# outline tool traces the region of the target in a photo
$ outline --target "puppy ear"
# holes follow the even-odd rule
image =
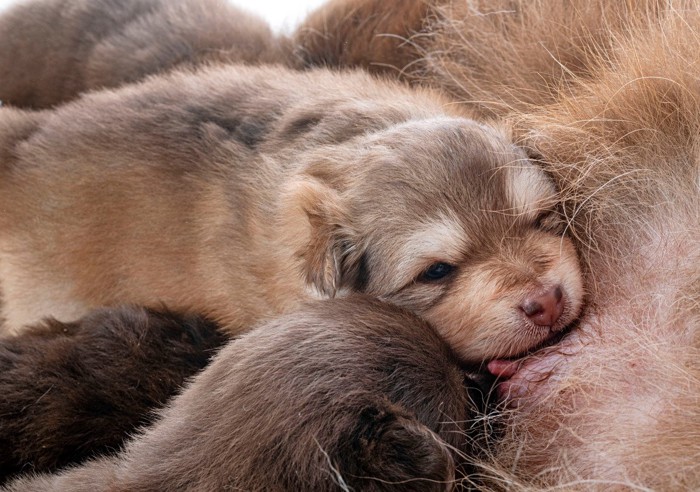
[[[339,194],[336,190],[317,179],[310,177],[301,177],[288,186],[284,196],[285,208],[283,214],[287,223],[287,238],[296,243],[296,254],[301,260],[303,275],[307,282],[312,285],[324,296],[333,297],[348,280],[348,269],[352,260],[353,249],[350,231],[350,224]]]
[[[455,483],[456,465],[449,447],[440,437],[418,421],[415,417],[389,402],[379,402],[364,408],[358,415],[353,437],[349,440],[352,449],[346,450],[345,457],[349,462],[341,465],[346,471],[348,477],[353,476],[363,481],[358,485],[358,489],[379,490],[389,489],[394,490],[446,491],[452,489]]]

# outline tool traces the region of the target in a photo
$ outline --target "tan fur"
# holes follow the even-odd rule
[[[96,306],[130,303],[149,306],[163,303],[171,308],[208,315],[236,334],[259,319],[295,308],[301,300],[361,291],[408,308],[432,321],[464,359],[473,361],[517,355],[551,338],[576,316],[583,300],[580,278],[558,270],[578,271],[576,253],[558,225],[554,187],[546,185],[527,199],[533,203],[511,203],[513,167],[542,174],[508,138],[507,129],[483,126],[450,109],[436,93],[411,91],[392,83],[381,83],[362,73],[297,72],[276,68],[229,66],[193,73],[177,73],[116,91],[90,95],[55,111],[33,114],[7,108],[0,110],[3,159],[0,166],[0,266],[5,330],[14,331],[49,314],[67,321]],[[564,292],[565,313],[551,326],[536,326],[521,310],[527,298],[559,284]],[[455,271],[438,281],[424,280],[424,271],[438,262],[450,263]],[[474,297],[471,277],[495,275],[498,279]],[[552,224],[539,226],[541,216],[552,218]],[[448,225],[435,225],[444,217],[450,217]],[[430,241],[415,241],[416,233]]]
[[[470,454],[469,427],[474,424],[477,409],[469,394],[473,382],[460,367],[455,356],[429,325],[409,313],[358,295],[350,299],[316,302],[291,315],[273,320],[228,344],[162,413],[156,423],[133,438],[117,456],[100,459],[60,473],[20,479],[1,490],[17,492],[24,491],[198,491],[242,490],[249,491],[448,491],[457,488],[469,470],[456,464]]]
[[[514,398],[511,431],[494,451],[494,462],[484,464],[485,474],[493,476],[492,487],[529,490],[552,487],[582,490],[690,490],[699,488],[700,396],[699,278],[700,242],[699,164],[697,54],[700,49],[700,2],[651,0],[632,2],[541,0],[476,1],[438,5],[429,15],[432,21],[417,21],[404,37],[421,30],[412,40],[420,53],[404,73],[411,81],[444,88],[465,106],[483,115],[497,115],[516,121],[516,134],[538,154],[564,194],[569,228],[584,255],[591,302],[580,327],[556,349],[526,360],[520,371],[500,388]],[[338,20],[357,5],[384,13],[385,2],[348,1],[335,4]],[[385,57],[368,49],[361,66]],[[345,37],[362,36],[368,48],[366,32],[344,32]],[[321,29],[308,23],[305,29]]]
[[[0,15],[0,99],[4,104],[23,107],[46,108],[73,99],[83,92],[108,87],[114,87],[180,66],[192,66],[214,62],[240,62],[253,63],[281,61],[283,40],[274,37],[266,23],[257,17],[235,7],[225,0],[33,0],[19,3]]]

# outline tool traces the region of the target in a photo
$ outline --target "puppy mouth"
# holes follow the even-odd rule
[[[486,368],[489,374],[496,378],[494,384],[495,392],[498,400],[504,403],[507,408],[513,408],[517,407],[520,399],[528,394],[528,386],[516,381],[519,372],[526,362],[534,355],[548,350],[558,345],[571,331],[571,326],[557,331],[552,330],[551,335],[536,345],[530,348],[526,351],[513,357],[492,359],[486,364]]]

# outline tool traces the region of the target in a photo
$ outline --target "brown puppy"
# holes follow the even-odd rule
[[[614,3],[604,0],[478,0],[438,6],[410,29],[425,33],[412,39],[420,55],[412,63],[414,80],[442,87],[479,114],[496,114],[517,120],[516,134],[531,144],[562,190],[570,227],[587,267],[591,301],[579,327],[555,349],[528,359],[521,367],[498,362],[491,364],[492,371],[511,377],[500,389],[518,405],[496,464],[489,463],[484,471],[495,475],[493,485],[511,490],[541,488],[589,490],[697,490],[700,486],[700,279],[700,158],[700,117],[697,54],[700,50],[700,1],[653,0]],[[402,8],[390,9],[391,2],[359,0],[333,3],[324,16],[341,24],[356,7],[381,13],[387,27],[404,18]],[[368,34],[338,27],[324,32],[324,24],[310,24],[308,30],[320,29],[332,47],[334,32],[342,32],[345,39]],[[384,52],[368,51],[362,64],[387,63]],[[368,39],[353,42],[372,48]]]
[[[71,321],[95,306],[129,303],[203,313],[235,335],[262,318],[292,309],[304,300],[361,291],[409,309],[425,317],[467,362],[517,355],[549,339],[575,318],[581,305],[582,291],[576,255],[562,228],[553,183],[498,129],[481,125],[452,109],[436,93],[411,91],[397,84],[380,82],[363,73],[297,72],[276,68],[229,66],[192,73],[178,72],[116,91],[93,94],[52,112],[34,113],[0,108],[0,281],[6,330],[14,331],[47,315]]]
[[[197,317],[183,317],[171,313],[124,307],[112,310],[99,310],[75,323],[45,322],[16,337],[0,338],[0,484],[9,476],[21,472],[46,472],[118,449],[135,429],[154,420],[152,410],[163,405],[182,386],[186,379],[204,367],[227,338],[218,332],[215,325]]]
[[[17,4],[0,16],[0,100],[9,105],[37,108],[47,108],[74,98],[82,92],[121,85],[178,66],[188,66],[222,61],[253,63],[278,61],[282,58],[280,41],[274,37],[266,23],[257,17],[234,7],[225,0],[34,0]]]
[[[230,343],[200,375],[161,413],[160,419],[113,458],[101,459],[56,475],[18,480],[4,491],[50,490],[61,491],[244,490],[406,490],[451,490],[463,477],[456,463],[464,460],[459,451],[468,448],[466,431],[473,422],[475,408],[464,384],[469,382],[450,349],[426,323],[403,311],[363,297],[312,303],[299,312],[270,322]]]

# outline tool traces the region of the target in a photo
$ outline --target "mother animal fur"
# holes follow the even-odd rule
[[[3,490],[14,492],[40,490],[65,491],[242,490],[349,490],[452,490],[463,478],[464,469],[456,465],[470,447],[466,435],[474,410],[465,383],[469,384],[453,352],[427,324],[409,313],[365,297],[311,303],[298,312],[272,321],[229,343],[163,412],[155,424],[138,435],[115,457],[99,459],[55,475],[21,478]]]
[[[550,338],[576,316],[581,305],[582,289],[576,255],[569,239],[562,236],[554,188],[549,179],[512,144],[504,131],[474,122],[433,92],[415,91],[359,73],[295,72],[276,67],[225,66],[194,72],[179,72],[120,89],[88,95],[52,112],[33,113],[0,108],[0,280],[6,331],[14,331],[49,314],[63,320],[75,319],[92,307],[125,303],[158,305],[207,315],[235,334],[270,315],[295,309],[302,300],[360,291],[408,308],[429,320],[464,360],[475,361],[518,354]]]

